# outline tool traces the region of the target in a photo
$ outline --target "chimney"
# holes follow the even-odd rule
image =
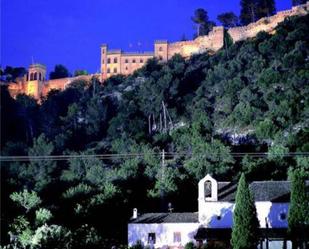
[[[138,213],[137,208],[134,208],[133,211],[133,217],[131,218],[136,219],[138,215]]]

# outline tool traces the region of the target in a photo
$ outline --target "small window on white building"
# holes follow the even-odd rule
[[[205,198],[209,198],[212,197],[211,181],[207,180],[206,182],[205,180],[204,188]]]
[[[174,241],[173,239],[174,243],[177,243],[181,242],[181,233],[179,232],[174,232]]]
[[[107,64],[110,64],[111,63],[111,59],[109,57],[107,60]]]
[[[281,212],[279,216],[279,219],[283,221],[284,220],[286,220],[287,216],[285,212]]]
[[[107,72],[109,75],[110,72],[110,68],[107,68]]]
[[[156,243],[156,234],[154,233],[148,233],[148,244],[152,244],[152,245]]]
[[[113,72],[116,73],[117,73],[117,68],[114,68]]]
[[[114,58],[114,63],[118,63],[118,62],[117,58]]]
[[[132,63],[136,63],[136,60],[134,59],[133,58]]]
[[[140,59],[140,63],[143,63],[144,62],[143,59]]]

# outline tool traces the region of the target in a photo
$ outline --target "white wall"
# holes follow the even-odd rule
[[[234,203],[226,202],[203,202],[199,201],[199,222],[207,227],[216,228],[228,228],[232,226],[233,222],[233,217]],[[260,202],[256,202],[257,215],[260,223],[261,229],[266,227],[265,217],[266,218],[269,226],[269,228],[286,228],[288,224],[287,221],[289,203],[282,203]],[[280,214],[284,213],[286,217],[285,219],[281,219]]]
[[[194,240],[194,236],[196,233],[200,223],[171,223],[151,224],[130,223],[128,226],[128,245],[131,246],[135,244],[139,239],[143,244],[144,246],[148,245],[148,233],[156,233],[156,239],[155,248],[166,246],[184,246],[189,242]],[[174,232],[181,232],[181,243],[174,243]]]

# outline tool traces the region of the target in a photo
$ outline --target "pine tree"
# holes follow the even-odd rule
[[[215,23],[214,22],[209,20],[208,13],[207,11],[201,8],[195,10],[194,15],[192,18],[192,20],[197,26],[197,32],[196,36],[198,37],[199,36],[207,35],[212,29],[215,25]]]
[[[257,214],[253,196],[250,190],[244,174],[242,174],[238,183],[234,213],[233,218],[233,223],[231,243],[233,249],[256,249],[258,243],[259,237],[259,222],[257,218]]]
[[[250,23],[255,22],[258,18],[257,11],[258,3],[257,5],[257,0],[241,0],[240,5],[241,9],[240,14],[240,21],[242,25],[246,25]]]
[[[258,18],[267,17],[275,14],[276,11],[275,4],[274,0],[258,0],[257,5],[257,16]]]
[[[308,195],[306,191],[306,187],[304,175],[303,175],[301,170],[297,169],[292,172],[290,176],[291,184],[291,192],[289,212],[288,219],[288,231],[290,236],[293,243],[293,248],[298,248],[298,245],[302,248],[302,243],[308,239],[309,229],[309,200]]]

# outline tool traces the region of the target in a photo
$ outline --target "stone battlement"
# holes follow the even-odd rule
[[[269,33],[273,33],[275,29],[278,25],[279,23],[284,21],[285,18],[292,16],[300,15],[304,15],[308,14],[309,8],[309,0],[307,3],[302,5],[296,6],[294,7],[290,10],[281,11],[274,15],[269,17],[265,17],[260,19],[257,21],[246,26],[236,27],[231,28],[227,31],[232,38],[234,42],[247,39],[250,38],[255,37],[259,32],[264,31]]]

